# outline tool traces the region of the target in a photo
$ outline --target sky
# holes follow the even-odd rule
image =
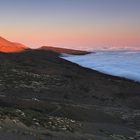
[[[0,0],[0,36],[12,41],[20,42],[30,47],[34,48],[39,47],[44,45],[49,46],[64,47],[68,48],[81,49],[89,49],[107,47],[113,47],[120,48],[129,46],[130,47],[135,47],[140,48],[140,0]]]

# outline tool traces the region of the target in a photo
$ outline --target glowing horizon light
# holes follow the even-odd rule
[[[0,35],[1,36],[10,40],[22,43],[33,48],[44,46],[51,46],[71,48],[80,49],[92,49],[100,47],[104,47],[115,46],[119,48],[123,46],[135,47],[140,48],[140,15],[139,17],[140,9],[140,1],[136,0],[113,0],[75,0],[44,0],[34,0],[26,1],[28,0],[20,1],[16,0],[12,1],[10,0],[6,0],[1,2],[0,9],[1,22],[0,27],[1,28]]]

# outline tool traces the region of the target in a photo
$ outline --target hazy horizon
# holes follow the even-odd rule
[[[1,20],[0,29],[1,27],[0,36],[12,41],[20,42],[30,47],[34,48],[39,47],[44,45],[77,49],[86,49],[91,50],[95,48],[113,48],[111,47],[118,48],[128,47],[131,48],[140,48],[140,10],[140,1],[136,0],[101,0],[38,0],[32,0],[28,1],[26,0],[22,1],[16,0],[1,0],[0,11]]]

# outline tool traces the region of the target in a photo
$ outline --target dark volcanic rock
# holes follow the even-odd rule
[[[57,140],[58,139],[74,139],[78,140],[82,139],[113,140],[122,138],[128,140],[132,138],[138,139],[138,133],[140,129],[140,84],[129,80],[103,74],[96,71],[85,68],[60,58],[58,52],[38,50],[27,50],[20,53],[0,53],[0,133],[3,140],[3,135],[10,135],[13,137],[22,137],[23,140],[30,136],[33,139],[45,138]],[[15,129],[18,129],[18,133]],[[7,129],[7,131],[2,131]]]

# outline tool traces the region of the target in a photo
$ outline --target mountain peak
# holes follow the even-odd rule
[[[24,51],[27,47],[26,46],[22,44],[9,41],[4,38],[0,36],[0,52],[8,53],[19,52]]]

